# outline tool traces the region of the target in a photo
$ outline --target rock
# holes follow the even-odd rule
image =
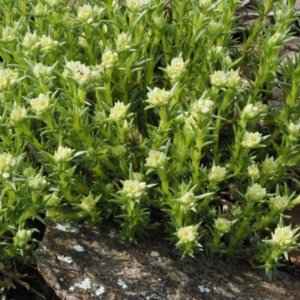
[[[193,258],[187,258],[183,261],[173,246],[166,242],[163,227],[149,233],[148,238],[137,245],[122,244],[115,238],[115,234],[118,230],[115,223],[106,223],[89,228],[87,224],[82,224],[80,228],[56,224],[49,224],[42,242],[35,254],[39,271],[61,299],[71,300],[116,299],[146,299],[169,300],[224,299],[300,299],[299,281],[291,275],[281,272],[275,272],[273,281],[269,281],[266,277],[263,270],[253,269],[245,261],[241,261],[236,264],[227,264],[221,257],[210,258],[203,253],[199,253]]]

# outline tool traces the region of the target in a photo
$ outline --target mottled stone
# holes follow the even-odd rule
[[[202,253],[197,254],[194,259],[189,257],[182,261],[175,248],[166,241],[163,228],[159,228],[151,232],[146,241],[141,241],[138,245],[122,244],[113,236],[117,229],[115,224],[106,222],[105,225],[100,225],[90,228],[84,223],[77,231],[62,231],[60,227],[48,224],[45,235],[40,247],[35,254],[40,272],[61,299],[71,300],[116,299],[148,299],[169,300],[224,299],[300,299],[300,292],[297,278],[283,272],[275,272],[273,282],[266,278],[263,270],[253,269],[245,261],[241,261],[236,264],[229,264],[219,257],[211,258]],[[72,258],[72,262],[59,260],[60,256]]]

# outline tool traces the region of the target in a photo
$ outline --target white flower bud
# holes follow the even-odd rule
[[[262,173],[266,175],[273,175],[277,173],[278,167],[278,162],[276,161],[274,161],[274,157],[273,156],[271,157],[266,157],[262,164]]]
[[[215,166],[214,165],[209,173],[208,178],[210,182],[217,183],[225,179],[226,175],[227,172],[225,167]]]
[[[14,106],[10,115],[10,120],[14,123],[19,123],[27,116],[27,112],[26,108],[19,106],[14,105]]]
[[[211,84],[216,87],[219,88],[228,86],[227,85],[227,76],[225,72],[221,71],[216,71],[211,75],[210,76]]]
[[[46,181],[45,177],[39,174],[35,176],[28,179],[28,185],[32,190],[41,191],[47,185],[47,181]]]
[[[227,87],[232,88],[239,88],[241,85],[242,81],[238,71],[237,69],[236,71],[230,70],[227,75]]]
[[[243,147],[248,149],[255,148],[260,144],[262,137],[261,139],[261,134],[257,132],[253,133],[254,132],[248,132],[246,131],[243,137],[242,144]]]
[[[110,50],[106,50],[102,55],[102,59],[101,66],[102,66],[107,69],[109,69],[113,67],[118,61],[118,53],[114,52],[113,52]]]
[[[114,107],[111,108],[109,117],[111,121],[117,122],[125,118],[127,113],[128,106],[125,106],[123,102],[117,101],[114,106]]]
[[[56,49],[58,45],[58,42],[52,39],[50,36],[42,35],[42,37],[40,39],[39,43],[41,51],[45,53],[48,53]]]
[[[118,34],[117,38],[115,40],[116,44],[116,48],[118,52],[121,52],[127,50],[131,48],[131,35],[124,33],[126,32],[121,32],[123,33]]]
[[[33,231],[32,230],[28,230],[22,229],[23,230],[18,230],[14,238],[13,237],[14,243],[14,245],[18,247],[24,247],[27,243],[31,237]]]
[[[167,66],[166,71],[168,75],[172,81],[178,81],[179,79],[182,75],[185,69],[185,64],[182,58],[180,57],[176,58],[173,58],[170,65]]]
[[[261,187],[259,184],[255,183],[255,184],[247,188],[247,192],[245,196],[246,196],[247,200],[247,201],[254,202],[259,202],[265,198],[267,194],[267,193],[266,189]]]
[[[253,178],[254,180],[258,180],[260,176],[260,173],[258,168],[256,164],[252,164],[254,165],[248,166],[248,169],[247,167],[249,177]]]
[[[67,147],[59,146],[57,150],[54,154],[54,160],[58,163],[63,163],[68,161],[72,157],[74,150],[71,150],[73,149]]]
[[[147,94],[148,98],[146,101],[147,102],[154,106],[162,106],[168,104],[169,100],[170,100],[171,94],[169,91],[155,87],[153,90],[149,89],[150,90]]]
[[[150,156],[146,159],[146,163],[145,166],[152,168],[162,168],[165,164],[167,161],[167,156],[162,152],[154,150],[150,150],[149,155]]]
[[[9,153],[2,153],[4,154],[0,154],[0,176],[1,176],[6,179],[10,177],[12,171],[16,164],[16,159]]]
[[[292,243],[293,241],[293,231],[292,231],[290,226],[285,226],[287,227],[280,227],[276,228],[274,234],[272,232],[272,242],[276,245],[284,249],[288,248]]]
[[[194,242],[196,239],[198,234],[197,233],[198,226],[187,226],[179,229],[176,234],[179,240],[178,244],[184,244]]]
[[[137,180],[127,180],[121,183],[123,183],[123,188],[120,192],[120,193],[129,198],[135,199],[139,199],[144,194],[146,187],[146,183],[144,182],[140,182]]]
[[[220,218],[220,217],[214,220],[215,222],[215,226],[214,224],[215,229],[221,233],[222,234],[224,234],[230,231],[232,225],[231,222],[224,218]]]
[[[287,207],[289,203],[289,200],[287,196],[278,196],[271,198],[269,201],[269,205],[270,209],[279,212],[284,212]]]
[[[40,93],[38,97],[31,100],[30,103],[32,109],[38,116],[44,113],[49,109],[50,105],[50,100],[49,93],[45,94]]]

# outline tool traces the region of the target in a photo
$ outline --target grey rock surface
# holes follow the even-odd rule
[[[89,228],[87,224],[82,224],[80,228],[58,224],[49,224],[40,248],[34,253],[37,259],[39,271],[61,299],[71,300],[116,299],[129,300],[142,299],[149,300],[153,299],[162,300],[230,299],[286,299],[300,299],[299,278],[280,272],[276,272],[272,282],[267,279],[263,270],[254,269],[243,260],[233,264],[226,263],[221,257],[210,258],[203,253],[199,253],[193,258],[187,258],[183,261],[173,246],[166,241],[163,227],[151,232],[145,241],[141,241],[138,245],[122,244],[113,236],[118,229],[115,224],[106,222],[105,224]]]

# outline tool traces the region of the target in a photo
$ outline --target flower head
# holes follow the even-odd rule
[[[211,84],[216,87],[219,88],[228,86],[227,85],[227,74],[223,71],[216,71],[211,75],[210,76]]]
[[[58,163],[62,163],[67,161],[72,157],[74,150],[71,150],[73,149],[67,147],[59,146],[57,150],[54,154],[54,160]]]
[[[275,230],[274,235],[272,232],[272,243],[275,244],[281,248],[285,249],[289,247],[293,242],[293,236],[294,234],[290,226],[285,226],[287,227],[277,227]]]
[[[21,122],[24,118],[25,117],[27,116],[27,112],[26,108],[20,106],[14,105],[14,106],[10,115],[10,119],[13,123],[17,123]]]
[[[246,197],[248,201],[253,202],[258,202],[262,200],[266,197],[267,193],[266,189],[261,187],[259,184],[256,183],[251,186],[250,185],[247,189]]]
[[[18,230],[14,238],[13,237],[14,243],[14,245],[18,247],[24,247],[27,243],[31,237],[33,230],[32,230],[20,229],[22,230]]]
[[[49,109],[50,105],[50,100],[49,93],[45,94],[40,93],[38,97],[31,100],[30,103],[32,109],[38,116],[44,113]]]
[[[32,190],[39,191],[43,190],[46,185],[47,185],[47,181],[46,181],[45,177],[39,174],[35,176],[28,179],[28,185]]]
[[[168,75],[172,81],[178,81],[185,69],[185,64],[182,58],[180,57],[177,58],[173,58],[170,65],[167,66],[166,71]]]
[[[9,178],[16,164],[16,159],[9,153],[3,153],[1,154],[0,155],[0,176],[1,176],[5,179]]]
[[[242,81],[240,76],[238,70],[234,71],[235,70],[230,70],[227,74],[227,87],[232,88],[239,88],[241,85]]]
[[[249,177],[253,178],[255,180],[259,179],[260,175],[259,169],[258,168],[256,164],[252,164],[254,165],[248,166],[248,169],[247,167]]]
[[[278,196],[271,198],[269,201],[269,205],[270,209],[274,211],[281,212],[286,211],[284,210],[288,207],[289,201],[289,200],[287,196]]]
[[[146,162],[145,166],[152,168],[162,168],[165,164],[167,160],[167,156],[162,152],[154,150],[150,150],[149,155],[149,156],[146,160]]]
[[[117,101],[114,106],[114,107],[111,108],[109,118],[113,121],[117,122],[125,118],[127,113],[128,106],[125,106],[123,102]]]
[[[23,43],[22,44],[24,48],[31,51],[37,48],[38,46],[38,37],[36,33],[36,31],[32,32],[34,33],[27,32],[24,37],[23,39]]]
[[[42,37],[40,39],[39,44],[42,52],[47,53],[51,52],[57,48],[58,44],[58,42],[52,39],[50,36],[42,35]]]
[[[252,149],[250,148],[255,148],[259,145],[262,138],[261,139],[261,134],[257,132],[253,133],[254,132],[248,132],[246,131],[243,137],[242,143],[242,147]]]
[[[204,114],[211,114],[215,104],[214,103],[213,101],[206,99],[200,99],[194,103],[193,104],[192,106],[193,112]]]
[[[198,233],[197,235],[198,226],[185,226],[187,227],[182,227],[178,230],[176,234],[179,240],[178,244],[182,244],[191,243],[195,241],[197,237]]]
[[[231,221],[228,220],[224,218],[220,218],[220,217],[214,220],[215,222],[215,226],[214,224],[215,229],[221,233],[222,234],[224,234],[230,231],[232,225]]]
[[[103,66],[103,68],[110,69],[118,62],[118,54],[117,52],[113,52],[110,50],[106,50],[102,55],[102,59],[101,66]]]
[[[131,35],[125,33],[125,32],[121,32],[123,33],[118,34],[117,38],[115,39],[116,47],[117,51],[120,52],[127,50],[131,48]]]
[[[276,161],[274,161],[274,157],[268,157],[268,155],[262,163],[262,172],[266,175],[273,175],[277,173],[278,167],[278,162]]]
[[[87,197],[83,197],[82,202],[80,205],[80,206],[84,211],[88,211],[89,212],[93,210],[94,210],[95,207],[101,196],[95,197],[90,193]]]
[[[227,172],[225,167],[215,166],[214,165],[209,173],[208,178],[210,182],[212,182],[216,183],[221,181],[225,179],[226,175]]]
[[[169,91],[155,87],[153,90],[149,89],[150,90],[147,94],[148,98],[146,101],[147,102],[154,106],[162,106],[168,104],[171,94]]]
[[[137,180],[127,180],[123,182],[123,189],[119,192],[121,193],[127,197],[129,198],[138,199],[142,196],[145,191],[146,187],[146,183],[144,182],[140,182]]]

